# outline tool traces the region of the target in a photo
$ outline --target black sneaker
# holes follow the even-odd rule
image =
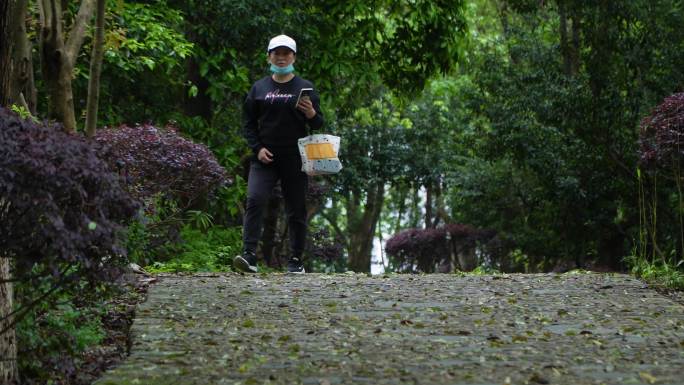
[[[304,267],[300,258],[295,257],[291,257],[288,262],[287,269],[289,273],[293,273],[300,274],[305,273],[305,271]]]
[[[234,268],[240,271],[250,273],[257,273],[257,259],[255,254],[251,252],[247,251],[242,254],[244,255],[239,255],[234,258],[233,263]]]

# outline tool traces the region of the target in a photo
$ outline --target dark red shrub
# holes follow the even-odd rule
[[[343,242],[339,239],[333,237],[327,229],[317,229],[316,231],[310,234],[306,247],[307,258],[313,260],[317,260],[329,265],[338,263],[343,264],[344,248]]]
[[[111,172],[107,164],[100,157],[102,149],[97,143],[77,135],[65,134],[61,128],[21,119],[15,114],[0,108],[0,257],[14,258],[14,275],[23,281],[39,280],[38,272],[49,274],[61,286],[76,285],[82,280],[96,284],[116,277],[120,266],[126,262],[125,250],[120,247],[119,239],[121,227],[135,215],[138,205],[121,186],[119,176]]]
[[[444,227],[425,229],[409,229],[401,232],[388,239],[385,246],[385,250],[389,257],[392,265],[396,270],[404,272],[412,272],[417,271],[430,273],[436,271],[444,264],[455,263],[458,268],[458,261],[450,261],[451,257],[476,247],[480,243],[484,243],[496,235],[495,231],[477,229],[471,226],[462,224],[448,224]],[[461,265],[462,270],[468,268]]]
[[[99,130],[94,139],[106,147],[105,157],[110,166],[126,179],[126,189],[135,197],[143,202],[146,216],[143,221],[144,225],[144,238],[135,236],[144,240],[129,246],[139,262],[144,264],[170,256],[174,251],[165,247],[180,241],[180,230],[187,217],[186,212],[191,209],[206,211],[219,188],[231,182],[228,178],[225,170],[217,161],[214,155],[205,145],[196,143],[184,138],[172,127],[158,128],[150,125],[131,127],[125,126]]]
[[[641,123],[640,140],[640,163],[650,168],[658,166],[668,168],[681,164],[684,159],[684,93],[678,93],[668,97],[653,110],[651,114],[643,119]]]
[[[218,188],[230,182],[224,169],[217,161],[214,155],[205,145],[195,143],[182,137],[173,127],[160,128],[150,125],[132,127],[124,126],[116,128],[98,130],[94,140],[107,146],[107,158],[111,167],[126,177],[128,181],[127,187],[131,194],[139,199],[148,200],[160,193],[162,198],[174,200],[183,208],[187,208],[209,197],[216,192]]]

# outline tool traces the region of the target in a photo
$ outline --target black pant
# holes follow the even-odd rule
[[[282,192],[284,198],[288,225],[291,256],[300,257],[304,251],[307,228],[307,215],[305,203],[308,179],[307,175],[301,171],[301,159],[299,154],[291,155],[276,155],[273,162],[267,165],[254,158],[251,162],[248,181],[247,201],[243,227],[243,247],[245,251],[256,252],[257,245],[261,236],[263,213],[277,181],[280,180]]]

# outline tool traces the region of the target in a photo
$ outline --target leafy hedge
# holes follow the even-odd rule
[[[165,198],[175,200],[184,207],[189,207],[211,195],[220,187],[230,182],[223,167],[218,164],[215,157],[205,145],[195,143],[179,135],[175,128],[170,126],[161,128],[150,125],[143,125],[134,127],[124,126],[108,129],[98,130],[94,140],[107,146],[106,156],[112,168],[117,170],[127,178],[127,190],[134,196],[142,200],[148,200],[159,193]]]
[[[173,126],[159,128],[152,125],[142,125],[133,127],[125,126],[99,130],[94,139],[106,147],[105,156],[110,166],[125,178],[127,191],[133,196],[142,201],[144,205],[144,216],[141,222],[129,228],[128,247],[134,261],[146,264],[171,257],[173,250],[167,246],[180,241],[181,228],[186,222],[202,217],[205,222],[211,222],[211,217],[199,211],[205,208],[222,186],[232,183],[225,170],[217,161],[214,155],[205,145],[196,143],[181,136]]]
[[[107,283],[117,279],[128,259],[122,241],[124,227],[136,216],[139,205],[122,186],[120,177],[102,159],[103,148],[92,140],[63,132],[61,127],[24,119],[0,107],[0,257],[12,259],[16,306],[13,320],[16,324],[21,384],[58,383],[74,376],[77,357],[87,345],[98,342],[102,337],[97,317],[85,317],[78,309],[102,293]]]
[[[439,270],[446,270],[445,266],[450,266],[452,254],[456,260],[453,262],[456,268],[463,270],[470,270],[476,267],[473,262],[465,263],[458,261],[457,255],[471,252],[479,244],[483,244],[494,238],[496,234],[494,231],[478,229],[466,224],[449,224],[439,228],[417,229],[409,229],[401,232],[388,239],[385,250],[389,257],[392,265],[396,270],[408,272],[420,271],[429,273]]]
[[[119,176],[111,172],[107,164],[99,157],[103,149],[98,144],[79,136],[64,133],[60,127],[26,120],[7,110],[0,108],[0,254],[14,259],[14,276],[23,280],[39,280],[41,275],[48,275],[61,285],[85,280],[93,284],[111,280],[118,276],[118,267],[126,262],[126,254],[119,241],[120,229],[135,215],[139,205],[121,185]]]
[[[666,98],[641,121],[640,144],[640,167],[637,171],[639,186],[639,236],[634,255],[627,258],[632,270],[636,275],[663,282],[672,287],[682,286],[681,277],[684,272],[684,204],[684,197],[682,191],[684,156],[684,93],[676,93]]]
[[[643,119],[641,123],[640,142],[640,162],[649,167],[661,166],[666,168],[679,167],[684,159],[684,108],[684,93],[678,93],[668,97],[653,110],[651,114]]]

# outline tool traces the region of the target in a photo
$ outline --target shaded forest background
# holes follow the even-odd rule
[[[153,271],[225,271],[241,248],[241,225],[249,151],[241,136],[242,101],[252,82],[267,74],[266,45],[270,37],[285,32],[298,42],[296,73],[313,81],[321,95],[327,133],[341,136],[343,170],[339,175],[313,178],[309,194],[310,233],[306,261],[310,272],[370,271],[374,244],[381,244],[385,270],[400,272],[538,272],[582,269],[629,272],[682,288],[684,233],[680,140],[684,129],[684,4],[675,0],[608,2],[516,0],[432,1],[240,1],[17,0],[4,3],[0,52],[2,104],[14,112],[2,112],[3,168],[0,206],[2,294],[16,301],[1,312],[3,336],[16,328],[20,342],[18,367],[25,378],[43,379],[56,375],[48,367],[60,367],[65,379],[70,375],[58,346],[69,339],[73,356],[103,339],[97,311],[85,310],[110,294],[107,284],[131,261]],[[259,257],[265,267],[278,270],[287,256],[284,211],[276,190],[268,211]],[[57,335],[58,328],[74,330]]]

